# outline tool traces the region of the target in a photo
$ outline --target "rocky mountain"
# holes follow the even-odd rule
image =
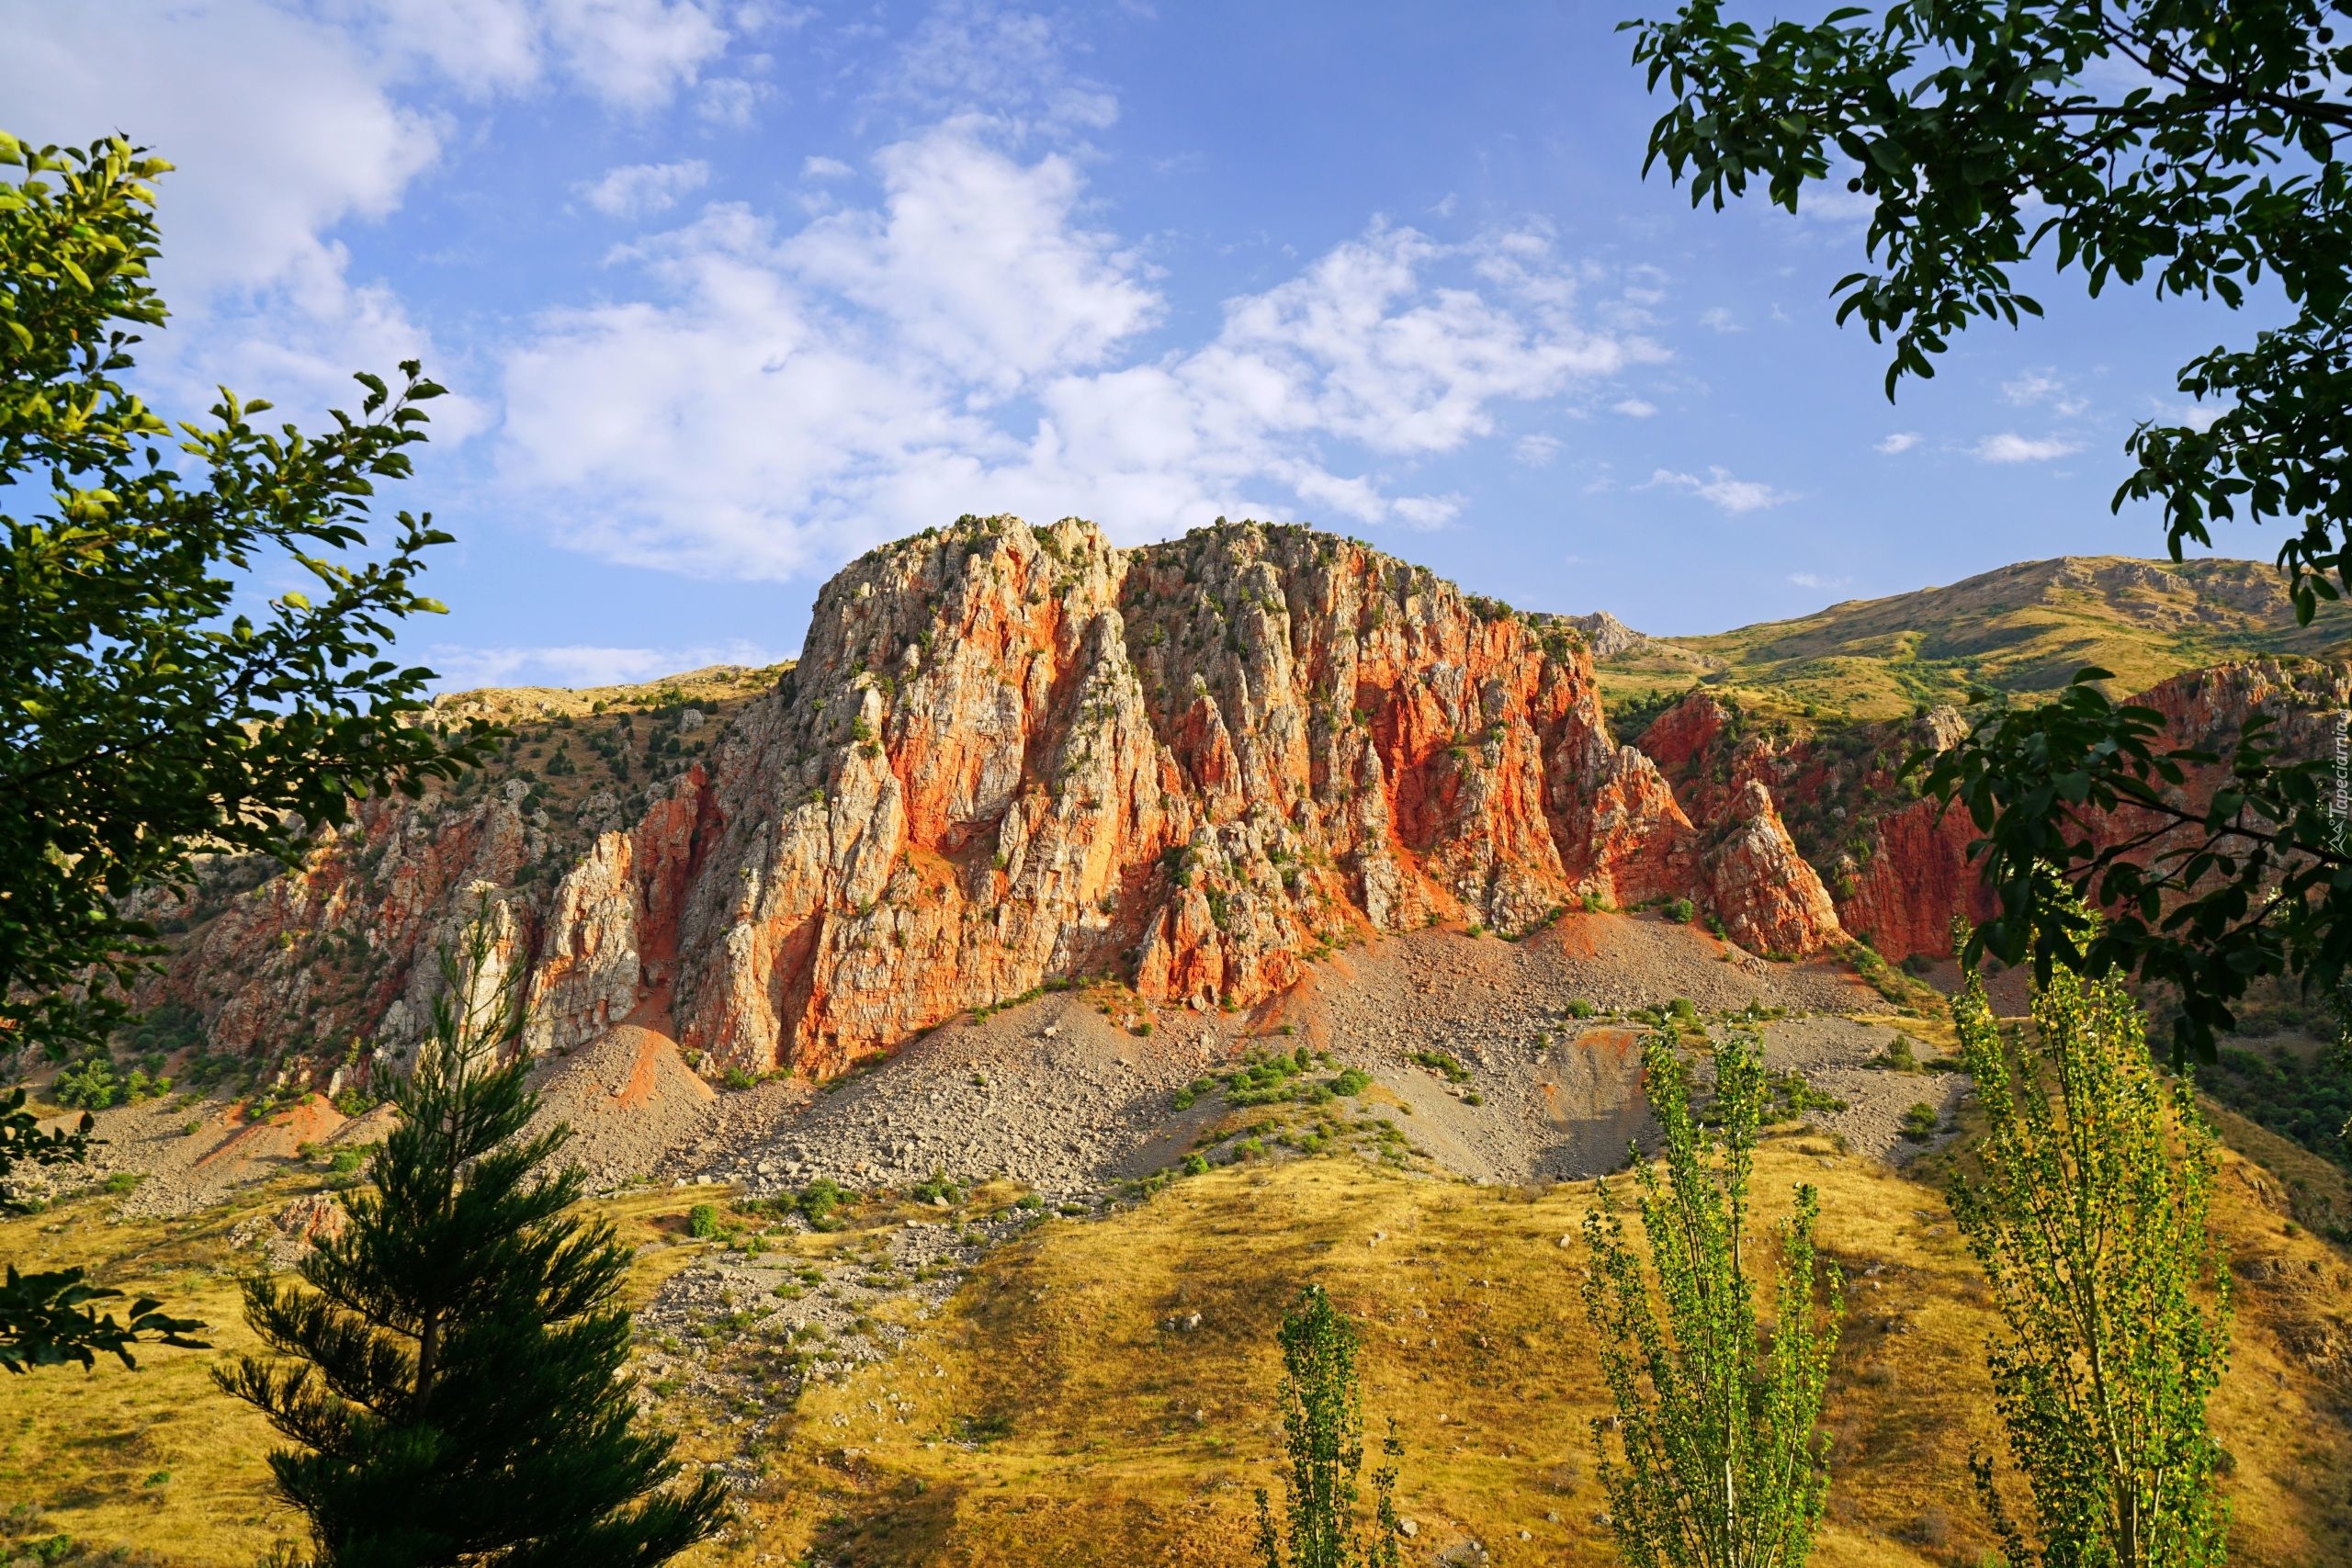
[[[159,993],[198,1021],[217,1049],[259,1051],[313,1078],[418,1038],[437,981],[432,954],[478,903],[488,907],[532,1008],[534,1049],[570,1049],[624,1021],[662,1029],[719,1070],[831,1075],[961,1012],[1081,977],[1109,975],[1146,1001],[1244,1007],[1291,983],[1309,955],[1367,935],[1450,921],[1520,932],[1564,908],[1690,898],[1752,950],[1798,955],[1843,940],[1831,900],[1760,783],[1688,814],[1652,758],[1612,739],[1577,628],[1463,594],[1423,570],[1310,529],[1230,524],[1137,550],[1117,550],[1091,525],[973,518],[861,558],[822,590],[798,665],[726,707],[664,706],[626,716],[518,711],[521,769],[476,792],[374,806],[295,872],[181,912],[189,928]],[[584,734],[582,758],[653,775],[628,798],[611,786],[550,800],[542,773]]]
[[[1566,623],[1581,633],[1593,658],[1600,661],[1615,660],[1642,648],[1651,640],[1605,610],[1586,615],[1565,617]]]
[[[1623,627],[1512,611],[1357,543],[1301,527],[1231,524],[1127,551],[1076,519],[1044,527],[975,517],[865,555],[821,590],[800,661],[773,671],[710,671],[649,689],[464,694],[447,705],[507,719],[517,733],[500,766],[461,791],[373,805],[288,875],[223,865],[175,922],[187,929],[152,998],[215,1049],[260,1058],[285,1082],[339,1083],[421,1037],[440,982],[434,955],[469,914],[486,908],[531,1009],[530,1047],[568,1052],[626,1022],[672,1036],[713,1075],[831,1077],[960,1014],[1075,982],[1112,982],[1144,1005],[1247,1008],[1291,986],[1312,959],[1364,938],[1444,923],[1521,934],[1564,910],[1682,900],[1751,953],[1795,957],[1865,937],[1888,959],[1947,953],[1951,916],[1985,912],[1965,854],[1971,829],[1916,798],[1897,770],[1917,746],[1950,744],[1965,722],[1949,706],[1876,722],[1808,723],[1715,684],[1634,711],[1635,746],[1611,729],[1589,639]],[[2308,744],[2352,693],[2336,666],[2267,660],[2171,678],[2149,695],[2186,739],[2211,739],[2260,705],[2285,707]]]
[[[1922,749],[1942,750],[1964,735],[1968,721],[1960,710],[1944,705],[1908,719],[1804,727],[1702,687],[1656,715],[1638,734],[1637,746],[1657,763],[1688,812],[1704,820],[1746,789],[1759,788],[1781,805],[1792,840],[1829,889],[1838,924],[1888,959],[1951,954],[1950,925],[1956,913],[1981,919],[1991,913],[1990,896],[1969,863],[1967,850],[1976,832],[1962,813],[1944,814],[1900,776],[1904,761]],[[2165,716],[2168,745],[2224,753],[2248,717],[2259,710],[2275,716],[2274,738],[2290,755],[2316,756],[2333,748],[2341,716],[2352,704],[2352,670],[2338,662],[2285,658],[2240,660],[2175,674],[2131,698]],[[2217,769],[2185,780],[2185,793],[2201,798],[2219,780]],[[2149,825],[2121,818],[2105,826],[2118,838]]]

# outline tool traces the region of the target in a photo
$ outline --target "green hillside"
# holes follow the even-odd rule
[[[2175,563],[2115,557],[2068,557],[2012,565],[1952,584],[1883,598],[1844,602],[1803,617],[1695,637],[1649,638],[1600,662],[1601,684],[1613,711],[1635,712],[1700,682],[1743,694],[1758,707],[1815,711],[1821,717],[1883,718],[1910,712],[1919,704],[1964,703],[1971,686],[2030,698],[2052,693],[2084,664],[2114,671],[2117,689],[2135,692],[2182,671],[2252,654],[2324,654],[2352,639],[2352,606],[2325,604],[2311,626],[2297,628],[2279,571],[2265,562],[2215,559]]]

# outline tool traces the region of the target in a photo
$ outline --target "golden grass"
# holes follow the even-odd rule
[[[162,1297],[175,1314],[203,1320],[213,1352],[161,1349],[139,1352],[136,1372],[108,1358],[93,1372],[54,1368],[0,1382],[0,1542],[17,1543],[65,1535],[85,1547],[143,1549],[164,1563],[249,1564],[278,1540],[300,1540],[302,1524],[272,1494],[264,1456],[277,1439],[257,1412],[216,1389],[209,1370],[225,1357],[258,1348],[240,1316],[240,1275],[257,1256],[232,1247],[231,1231],[320,1186],[314,1176],[280,1179],[226,1205],[175,1221],[112,1221],[102,1197],[74,1199],[42,1214],[0,1222],[0,1257],[27,1271],[82,1266],[101,1284]],[[696,1192],[662,1191],[598,1204],[641,1251],[628,1287],[632,1303],[641,1302],[700,1249],[665,1244]]]
[[[998,1258],[895,1360],[806,1396],[792,1443],[769,1461],[782,1501],[741,1550],[797,1554],[828,1515],[823,1539],[859,1563],[1235,1563],[1245,1561],[1250,1491],[1272,1474],[1273,1328],[1300,1282],[1317,1279],[1367,1325],[1367,1401],[1374,1427],[1393,1416],[1408,1449],[1400,1500],[1430,1545],[1475,1536],[1502,1562],[1609,1562],[1587,1425],[1603,1408],[1576,1292],[1580,1247],[1562,1248],[1591,1201],[1589,1186],[1521,1194],[1397,1177],[1349,1161],[1229,1169],[1178,1184],[1138,1211],[1093,1224],[1056,1224]],[[1825,1424],[1836,1438],[1838,1472],[1820,1564],[1973,1562],[1986,1544],[1962,1464],[1971,1444],[1996,1445],[1979,1348],[1992,1318],[1959,1238],[1935,1190],[1796,1137],[1767,1149],[1758,1191],[1783,1195],[1797,1179],[1823,1188],[1826,1246],[1850,1272],[1850,1314]],[[2343,1505],[2352,1468],[2328,1392],[2278,1341],[2311,1303],[2245,1290],[2237,1362],[2215,1410],[2222,1436],[2237,1458],[2234,1562],[2286,1565],[2344,1560],[2352,1548]],[[2339,1259],[2307,1236],[2285,1236],[2234,1166],[2221,1216],[2238,1246],[2284,1257],[2340,1305],[2346,1278]],[[976,1445],[953,1438],[1002,1423],[1005,1435]],[[1167,1326],[1197,1311],[1199,1329]]]
[[[2352,627],[2352,609],[2326,604],[2310,626],[2297,626],[2278,573],[2266,563],[2229,560],[2164,562],[2101,557],[2015,564],[1951,586],[1833,605],[1808,615],[1705,636],[1658,639],[1602,663],[1599,674],[1604,703],[1614,705],[1684,690],[1702,680],[1765,716],[1883,719],[1907,715],[1918,702],[1963,704],[1970,687],[1989,687],[2021,696],[2047,696],[2086,664],[2112,671],[2114,690],[2133,694],[2182,671],[2256,653],[2318,655],[2335,652]]]
[[[805,1393],[797,1413],[749,1453],[726,1413],[679,1396],[663,1408],[690,1457],[755,1461],[763,1476],[734,1538],[698,1555],[701,1562],[794,1562],[816,1541],[857,1564],[1238,1564],[1246,1561],[1253,1487],[1273,1483],[1275,1325],[1302,1281],[1318,1280],[1366,1326],[1367,1401],[1374,1430],[1393,1416],[1407,1450],[1399,1499],[1427,1548],[1474,1536],[1502,1563],[1607,1563],[1587,1424],[1603,1407],[1576,1288],[1589,1184],[1516,1191],[1400,1176],[1348,1158],[1238,1166],[1179,1182],[1139,1207],[1100,1221],[1053,1221],[990,1258],[949,1303],[888,1360]],[[1827,1568],[1975,1562],[1986,1543],[1962,1464],[1970,1444],[1996,1444],[1979,1347],[1993,1320],[1937,1190],[1799,1135],[1772,1140],[1759,1161],[1758,1192],[1774,1208],[1800,1179],[1822,1189],[1825,1247],[1849,1272],[1849,1313],[1825,1422],[1836,1443],[1831,1516],[1815,1561]],[[210,1389],[203,1353],[158,1352],[139,1374],[51,1372],[7,1387],[0,1497],[41,1505],[40,1532],[148,1549],[164,1562],[245,1564],[292,1527],[269,1502],[261,1459],[270,1437],[250,1413]],[[2340,1409],[2352,1396],[2313,1372],[2314,1349],[2348,1305],[2344,1260],[2278,1213],[2278,1181],[2233,1157],[2217,1212],[2234,1258],[2258,1260],[2241,1286],[2236,1355],[2213,1414],[2235,1461],[2233,1562],[2260,1568],[2352,1560],[2352,1449]],[[110,1226],[85,1199],[40,1218],[0,1226],[0,1248],[23,1262],[103,1261],[116,1280],[149,1281],[213,1322],[221,1349],[242,1347],[230,1280],[213,1272],[231,1217]],[[604,1205],[640,1250],[636,1299],[697,1255],[675,1240],[684,1211],[710,1191],[651,1192]],[[865,1245],[854,1234],[795,1240],[807,1252]]]

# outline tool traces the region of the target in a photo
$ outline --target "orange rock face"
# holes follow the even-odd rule
[[[215,1039],[283,1050],[288,1019],[306,1019],[314,1070],[346,1032],[396,1047],[421,1035],[436,986],[430,955],[492,884],[503,952],[524,977],[534,1050],[576,1046],[625,1021],[662,1030],[716,1066],[830,1075],[957,1014],[1057,980],[1110,974],[1161,1004],[1254,1003],[1295,980],[1308,952],[1342,935],[1463,919],[1518,931],[1576,901],[1693,897],[1746,946],[1794,954],[1841,940],[1838,913],[1758,778],[1696,824],[1653,759],[1611,738],[1580,637],[1564,622],[1513,614],[1354,543],[1301,528],[1229,525],[1124,552],[1087,524],[973,520],[868,553],[821,591],[799,664],[775,691],[741,709],[702,761],[658,788],[639,818],[561,857],[513,802],[374,809],[301,869],[240,898],[175,964],[172,990],[214,1022]],[[317,949],[358,942],[369,957],[324,1000],[305,989]]]
[[[1992,914],[1995,901],[1967,854],[1977,831],[1963,811],[1940,812],[1936,803],[1912,798],[1896,773],[1903,761],[1920,747],[1938,750],[1957,741],[1966,726],[1952,709],[1831,738],[1776,743],[1767,736],[1740,733],[1736,716],[1709,693],[1696,693],[1657,716],[1640,739],[1695,819],[1739,816],[1738,793],[1762,783],[1772,799],[1804,824],[1792,834],[1834,894],[1837,922],[1890,959],[1951,955],[1953,918],[1981,920]],[[2263,710],[2275,716],[2273,736],[2289,756],[2326,755],[2335,743],[2338,717],[2352,703],[2352,675],[2313,661],[2261,660],[2183,673],[2130,700],[2165,716],[2165,745],[2226,752],[2250,716]],[[2094,836],[2111,843],[2154,825],[2129,812],[2093,825]],[[2180,793],[2201,802],[2221,781],[2222,769],[2192,767]],[[1766,870],[1756,880],[1770,885],[1777,874]]]

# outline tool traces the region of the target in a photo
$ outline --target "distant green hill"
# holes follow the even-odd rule
[[[2113,557],[2069,557],[2012,565],[1952,584],[1879,599],[1841,603],[1807,616],[1702,637],[1646,639],[1599,661],[1601,686],[1613,712],[1631,719],[1702,682],[1759,707],[1831,718],[1884,718],[1910,712],[1919,704],[1963,704],[1972,686],[2030,698],[2052,694],[2080,667],[2095,663],[2115,672],[2114,689],[2133,693],[2182,671],[2253,654],[2323,654],[2341,649],[2352,637],[2352,605],[2324,604],[2311,626],[2297,628],[2280,573],[2268,563],[2219,558],[2176,563]]]

